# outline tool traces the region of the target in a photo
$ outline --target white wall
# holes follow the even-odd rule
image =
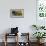
[[[30,27],[32,24],[36,24],[36,0],[0,0],[0,34],[1,34],[6,31],[6,29],[13,27],[14,27],[18,26],[19,28],[19,32],[30,32],[31,35],[32,31]],[[24,9],[24,18],[10,18],[10,9]]]

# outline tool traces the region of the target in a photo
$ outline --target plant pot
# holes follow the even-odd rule
[[[40,43],[40,39],[37,39],[37,43]]]
[[[37,41],[39,44],[43,43],[45,39],[37,39]]]

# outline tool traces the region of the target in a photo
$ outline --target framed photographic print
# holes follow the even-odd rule
[[[24,9],[10,9],[10,17],[15,18],[23,18],[24,16]]]

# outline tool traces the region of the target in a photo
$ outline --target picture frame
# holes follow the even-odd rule
[[[24,18],[24,9],[10,9],[10,17],[13,18]]]

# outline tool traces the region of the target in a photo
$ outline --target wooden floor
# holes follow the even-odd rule
[[[15,46],[15,41],[14,43],[10,42],[10,44],[9,42],[7,46]],[[30,43],[30,46],[37,46],[37,43],[32,43],[34,42]],[[4,46],[4,45],[3,41],[2,44],[0,41],[0,46]],[[43,43],[45,44],[40,46],[46,46],[46,43]],[[21,44],[21,46],[22,46],[22,45]],[[25,46],[25,45],[24,44],[24,46]]]

